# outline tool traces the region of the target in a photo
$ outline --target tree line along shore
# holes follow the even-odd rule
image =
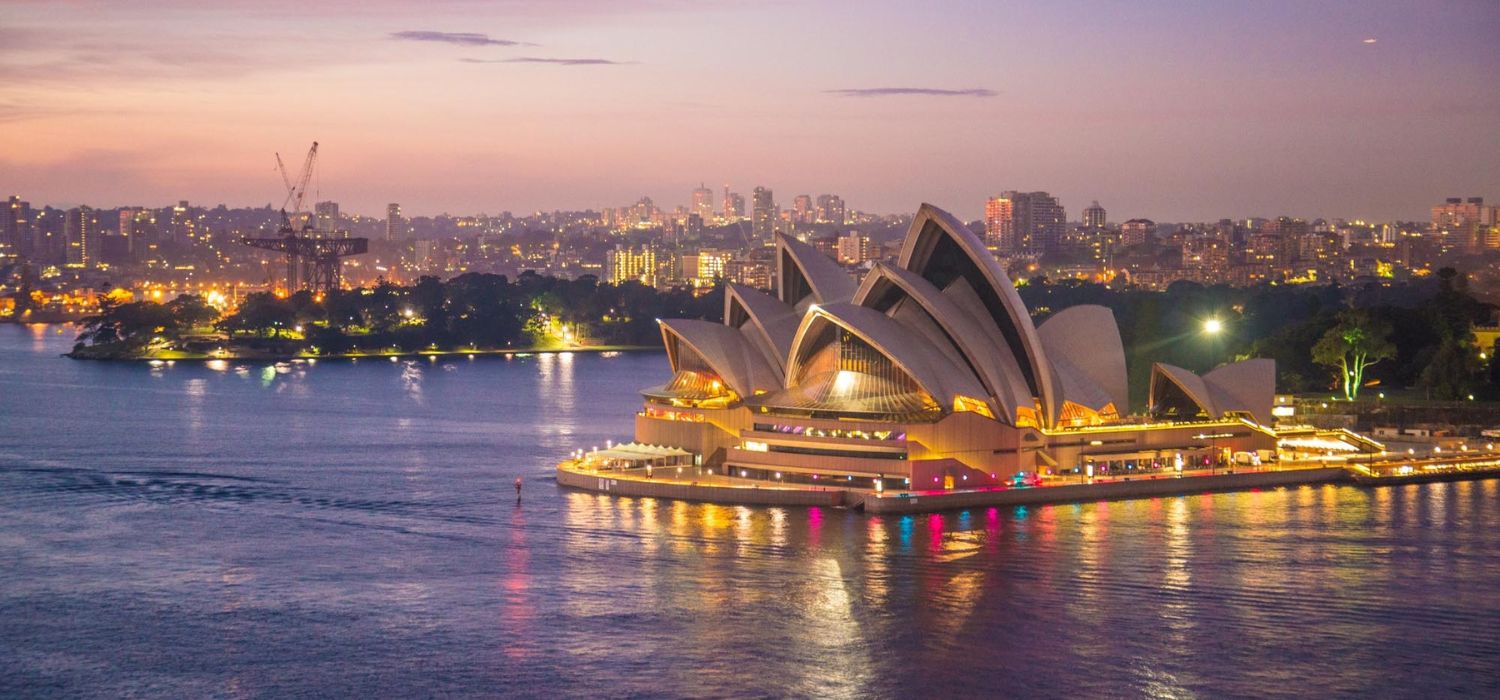
[[[227,313],[190,294],[165,302],[108,303],[98,314],[84,319],[71,357],[82,359],[271,359],[535,352],[562,350],[625,350],[660,347],[657,318],[698,318],[718,322],[724,313],[722,285],[709,289],[656,289],[634,282],[607,284],[590,275],[571,280],[524,273],[513,280],[501,275],[469,273],[446,280],[428,276],[411,285],[381,284],[320,295],[305,291],[282,297],[271,293],[250,294]],[[1251,357],[1276,359],[1279,391],[1290,393],[1328,392],[1331,396],[1354,401],[1371,392],[1401,392],[1431,400],[1500,399],[1500,363],[1493,361],[1494,347],[1480,347],[1474,329],[1493,325],[1496,307],[1472,296],[1465,276],[1446,268],[1426,278],[1403,284],[1335,285],[1264,285],[1246,288],[1178,282],[1164,291],[1119,288],[1077,280],[1022,279],[1018,291],[1038,320],[1075,304],[1100,304],[1114,311],[1127,352],[1132,395],[1144,403],[1151,361],[1165,362],[1200,372],[1224,362]]]

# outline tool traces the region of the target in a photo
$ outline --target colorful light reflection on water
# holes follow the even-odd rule
[[[1494,694],[1500,651],[1500,481],[1378,488],[1329,487],[873,518],[837,509],[746,508],[562,491],[550,481],[550,461],[568,450],[627,435],[638,389],[664,373],[661,355],[568,356],[399,363],[323,363],[280,370],[260,364],[145,366],[77,363],[56,358],[68,336],[0,326],[0,651],[0,695],[437,695],[456,694],[770,696],[994,695],[1185,696]],[[527,482],[519,505],[510,484],[518,474]]]

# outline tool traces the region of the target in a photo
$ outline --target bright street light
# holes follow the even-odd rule
[[[1211,335],[1220,333],[1223,328],[1223,322],[1216,318],[1210,318],[1204,322],[1203,327],[1204,332]]]

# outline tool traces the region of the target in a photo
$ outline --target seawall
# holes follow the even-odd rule
[[[863,508],[873,514],[901,514],[986,506],[1009,506],[1184,495],[1293,485],[1350,481],[1351,477],[1344,468],[1312,468],[1176,478],[1140,479],[1103,483],[976,491],[899,494],[863,494]]]
[[[1293,485],[1352,481],[1350,473],[1343,468],[1315,468],[1122,481],[1027,488],[882,494],[848,490],[819,490],[692,483],[671,479],[656,479],[581,471],[561,465],[556,471],[558,484],[590,491],[635,497],[650,497],[742,505],[861,507],[871,514],[905,514],[978,507],[1007,506],[1184,495]]]
[[[557,482],[561,485],[597,492],[636,497],[651,497],[741,505],[818,506],[831,507],[845,505],[845,491],[839,490],[820,491],[784,488],[760,488],[736,486],[717,486],[662,480],[643,479],[577,471],[560,467],[557,471]]]

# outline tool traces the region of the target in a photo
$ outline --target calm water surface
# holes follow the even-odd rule
[[[879,518],[839,510],[724,507],[570,492],[554,485],[550,464],[567,451],[629,436],[640,388],[666,379],[661,354],[427,361],[140,365],[61,360],[72,331],[0,325],[0,696],[722,696],[1421,697],[1500,694],[1500,481],[1372,489],[1333,486],[1036,508],[978,509],[941,515]],[[525,478],[524,500],[517,505],[511,482]]]

